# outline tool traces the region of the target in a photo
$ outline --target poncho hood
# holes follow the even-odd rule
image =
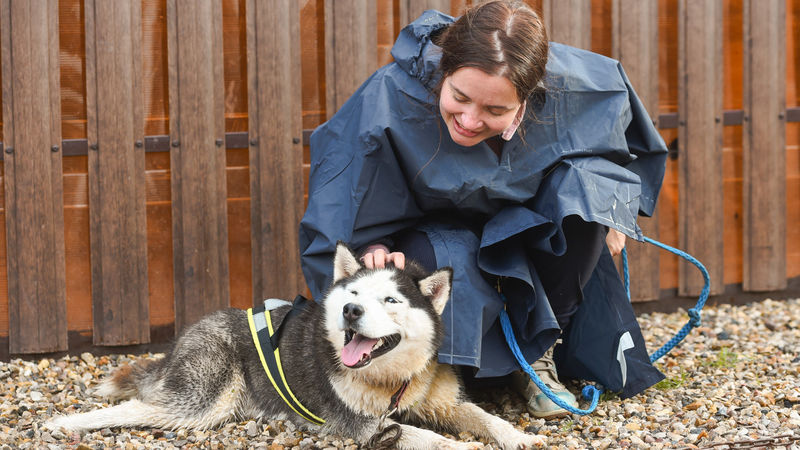
[[[432,41],[432,35],[452,24],[455,18],[434,10],[427,10],[419,18],[404,28],[399,35],[391,51],[395,63],[410,76],[423,82],[427,87],[432,88],[438,81],[438,67],[441,55],[440,49]]]

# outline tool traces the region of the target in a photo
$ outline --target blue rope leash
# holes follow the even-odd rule
[[[504,308],[500,313],[501,325],[508,344],[511,350],[521,367],[541,391],[554,403],[560,407],[574,414],[585,415],[592,413],[596,408],[600,395],[603,391],[602,386],[586,385],[582,390],[582,396],[587,400],[591,401],[589,408],[585,409],[576,408],[568,404],[558,397],[540,378],[525,359],[516,341],[507,312]],[[700,313],[708,298],[710,290],[710,278],[707,270],[698,260],[687,253],[644,236],[644,241],[650,243],[684,258],[689,262],[695,265],[702,273],[704,280],[704,286],[695,307],[688,310],[689,320],[673,338],[650,356],[650,361],[654,362],[666,354],[686,337],[693,327],[698,327],[701,323],[701,317]],[[630,301],[630,279],[628,266],[627,253],[623,247],[622,253],[624,280],[627,296]],[[501,297],[506,304],[506,297],[501,293]]]
[[[710,278],[707,270],[698,260],[687,253],[644,236],[645,241],[680,256],[697,267],[702,274],[704,280],[704,284],[695,307],[688,310],[689,320],[675,336],[658,350],[650,355],[650,361],[654,362],[666,354],[679,343],[688,335],[692,328],[700,326],[701,322],[701,311],[707,301],[710,291]],[[624,277],[629,278],[627,272]]]

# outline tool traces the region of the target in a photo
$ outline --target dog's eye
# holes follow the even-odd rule
[[[385,303],[399,303],[399,301],[392,297],[386,297],[384,300]]]
[[[355,296],[359,295],[357,294],[359,293],[355,290],[351,290],[350,293]]]

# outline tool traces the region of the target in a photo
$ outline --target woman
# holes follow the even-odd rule
[[[389,262],[401,266],[411,257],[431,269],[446,265],[454,268],[453,295],[443,315],[447,331],[438,355],[440,362],[473,367],[476,377],[502,376],[519,370],[499,327],[498,311],[507,308],[522,353],[559,397],[575,405],[574,396],[559,382],[552,356],[555,343],[562,338],[555,355],[561,375],[597,381],[628,398],[664,378],[649,362],[641,334],[608,250],[619,252],[626,236],[642,239],[635,216],[652,213],[663,176],[666,149],[617,62],[588,52],[549,42],[540,18],[522,2],[499,0],[476,5],[457,20],[430,10],[402,31],[392,51],[395,62],[382,68],[366,81],[333,118],[312,134],[309,206],[299,228],[304,273],[315,298],[330,284],[329,261],[338,239],[361,249],[367,267],[379,267]],[[531,382],[519,386],[528,398],[528,408],[536,417],[553,417],[567,413],[545,398]]]

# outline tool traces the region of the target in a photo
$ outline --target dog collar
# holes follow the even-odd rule
[[[273,328],[270,312],[263,304],[247,310],[248,321],[252,337],[264,370],[276,391],[292,410],[306,420],[318,425],[322,425],[326,422],[312,413],[299,402],[289,387],[282,368],[278,346],[281,333],[292,312],[302,308],[303,304],[308,300],[299,295],[295,300],[293,307],[283,320],[277,330]]]

